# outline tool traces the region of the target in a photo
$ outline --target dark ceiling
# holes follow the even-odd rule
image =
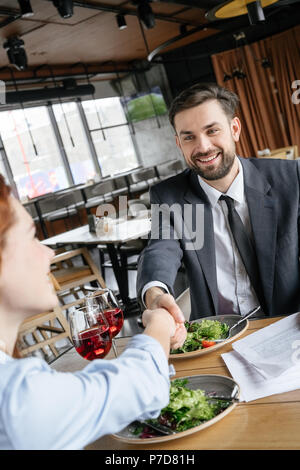
[[[155,27],[148,29],[144,27],[138,15],[138,1],[108,0],[104,3],[98,0],[77,2],[73,1],[73,15],[66,19],[62,18],[51,0],[31,0],[33,16],[21,17],[19,0],[0,0],[0,31],[2,46],[9,38],[18,37],[23,40],[28,60],[28,67],[21,71],[10,65],[5,48],[0,47],[0,78],[11,83],[17,80],[33,82],[41,78],[50,80],[54,76],[59,77],[70,76],[79,77],[88,76],[95,80],[109,79],[113,76],[132,70],[141,60],[144,64],[150,57],[154,62],[165,53],[197,41],[201,41],[249,26],[249,21],[247,15],[225,20],[209,22],[205,16],[207,11],[224,2],[219,0],[162,0],[149,2],[155,17]],[[300,5],[299,0],[281,0],[265,9],[266,23],[278,21],[283,12],[293,16],[293,12],[299,11]],[[124,14],[128,28],[121,30],[117,27],[116,17],[117,13]]]

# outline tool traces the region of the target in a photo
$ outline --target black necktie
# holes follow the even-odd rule
[[[262,292],[258,267],[257,260],[255,252],[253,245],[237,212],[234,207],[234,202],[232,198],[228,196],[221,196],[220,199],[225,201],[227,205],[228,209],[228,219],[231,231],[237,247],[251,282],[252,286],[254,289],[260,302],[262,303]]]

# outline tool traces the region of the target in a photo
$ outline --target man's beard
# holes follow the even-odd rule
[[[209,181],[217,180],[222,178],[226,176],[230,171],[233,165],[235,158],[235,149],[227,152],[220,150],[221,155],[220,156],[221,160],[218,164],[218,166],[214,168],[214,165],[209,166],[206,168],[199,168],[196,162],[196,158],[208,158],[215,153],[215,149],[213,152],[207,152],[206,154],[200,153],[195,154],[192,158],[192,162],[188,166],[193,170],[201,177]]]

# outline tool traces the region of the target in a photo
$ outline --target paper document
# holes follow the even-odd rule
[[[237,341],[232,344],[233,349],[248,362],[266,379],[277,377],[297,364],[300,364],[300,313],[295,313],[253,333],[242,339]]]
[[[239,385],[241,390],[241,395],[240,400],[247,402],[275,394],[282,393],[298,389],[300,388],[300,363],[296,364],[278,377],[266,380],[259,372],[238,353],[235,350],[221,355],[233,378]]]

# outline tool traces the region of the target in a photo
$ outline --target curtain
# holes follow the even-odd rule
[[[300,104],[291,98],[295,91],[292,87],[293,82],[300,79],[300,25],[291,29],[252,44],[239,47],[235,49],[213,55],[212,62],[218,84],[235,92],[240,97],[240,105],[238,115],[242,123],[242,131],[239,143],[237,145],[237,153],[245,157],[257,156],[257,151],[267,148],[271,150],[291,145],[297,145],[300,151]],[[224,75],[232,76],[235,69],[246,76],[243,78],[234,77],[224,82]],[[270,66],[265,68],[262,64],[267,60]]]

